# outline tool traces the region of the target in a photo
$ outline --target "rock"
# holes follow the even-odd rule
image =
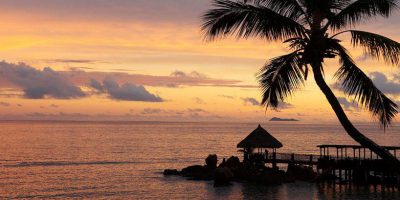
[[[187,167],[183,169],[182,168],[181,175],[185,177],[189,177],[198,180],[212,180],[215,169],[211,169],[208,167],[203,166],[199,165],[195,165]]]
[[[239,158],[234,156],[231,156],[231,157],[227,159],[226,164],[227,167],[233,168],[237,168],[241,166],[241,163]]]
[[[165,169],[163,173],[163,175],[167,175],[165,176],[172,175],[180,175],[180,172],[176,169]]]
[[[218,158],[217,155],[213,154],[212,155],[210,154],[205,160],[206,164],[206,168],[207,167],[211,169],[216,169],[217,167]]]
[[[317,175],[317,174],[311,167],[299,165],[289,164],[288,167],[286,174],[288,178],[289,176],[291,179],[305,181],[312,181],[316,179]]]
[[[269,168],[267,168],[262,171],[255,172],[253,173],[248,177],[247,176],[247,180],[258,183],[268,185],[280,184],[287,181],[286,180],[285,173],[282,171]]]
[[[234,176],[233,172],[227,167],[220,167],[222,168],[218,168],[215,170],[214,179],[214,186],[221,186],[230,185],[230,181],[233,180]]]

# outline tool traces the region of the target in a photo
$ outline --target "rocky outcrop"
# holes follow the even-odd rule
[[[206,166],[207,167],[211,169],[216,169],[217,167],[218,159],[217,155],[213,154],[209,155],[205,160]]]
[[[214,177],[214,186],[222,186],[229,185],[230,183],[234,178],[234,174],[230,168],[226,167],[219,167],[215,170]]]
[[[190,178],[197,180],[212,180],[214,175],[215,169],[205,166],[198,165],[194,165],[182,169],[182,170],[180,173],[182,176]]]
[[[184,168],[181,171],[170,169],[164,171],[164,175],[178,175],[192,179],[199,180],[214,180],[214,186],[222,186],[229,185],[231,181],[246,181],[255,182],[263,184],[279,184],[287,182],[292,182],[296,180],[308,181],[316,179],[316,173],[309,167],[298,165],[289,165],[287,172],[280,170],[266,167],[263,165],[258,165],[251,163],[241,163],[238,157],[233,156],[225,160],[217,167],[218,161],[217,155],[210,155],[205,159],[206,165],[195,165]]]
[[[306,166],[291,164],[289,164],[288,167],[286,174],[288,179],[304,181],[314,181],[317,177],[317,173],[312,169],[314,168]]]
[[[163,175],[167,176],[174,175],[180,175],[180,172],[176,169],[165,169],[163,173]]]

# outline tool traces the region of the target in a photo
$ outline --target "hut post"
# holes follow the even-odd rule
[[[330,158],[329,147],[325,148],[327,149],[327,154],[329,160]]]
[[[274,147],[273,149],[273,158],[272,165],[274,169],[277,168],[276,157],[276,151]]]
[[[336,148],[337,153],[336,151],[337,155],[336,157],[338,161],[339,157],[339,148]]]
[[[247,162],[248,160],[248,151],[247,153],[248,149],[244,148],[243,149],[243,158],[244,162]]]
[[[322,148],[320,146],[320,158],[322,158]]]
[[[365,160],[366,154],[366,148],[363,149],[364,156],[364,160]]]

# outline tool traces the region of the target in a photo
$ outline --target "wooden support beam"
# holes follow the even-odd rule
[[[341,156],[340,156],[343,160],[343,148],[341,148]]]
[[[364,158],[365,160],[366,153],[366,149],[364,147],[363,151],[364,149]]]
[[[327,149],[327,156],[330,157],[329,148],[328,146]]]
[[[336,158],[339,159],[339,150],[340,149],[336,148],[337,152],[337,154]]]

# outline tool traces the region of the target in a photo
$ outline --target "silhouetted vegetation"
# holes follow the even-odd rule
[[[383,59],[388,64],[399,65],[400,43],[383,36],[368,32],[349,29],[362,22],[373,19],[377,16],[389,17],[392,12],[398,7],[395,0],[265,0],[214,0],[214,7],[205,13],[203,17],[204,24],[202,28],[208,40],[213,40],[233,35],[239,38],[256,37],[270,41],[283,41],[293,52],[272,59],[265,64],[257,75],[263,95],[262,104],[267,108],[278,108],[278,105],[300,88],[307,79],[310,71],[312,71],[315,81],[326,97],[341,123],[349,135],[357,142],[373,151],[381,157],[392,162],[400,170],[400,162],[390,153],[365,136],[357,129],[351,123],[333,92],[324,80],[324,63],[326,59],[338,58],[340,66],[335,75],[347,95],[353,96],[355,100],[365,107],[380,123],[383,128],[387,128],[393,120],[398,111],[397,105],[375,86],[371,79],[359,68],[351,57],[348,51],[341,43],[337,36],[349,33],[351,37],[351,42],[354,47],[362,47],[367,55],[374,59]]]

